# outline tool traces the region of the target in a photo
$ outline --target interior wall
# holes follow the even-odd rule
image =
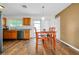
[[[60,16],[59,16],[55,18],[56,20],[55,21],[56,33],[56,39],[59,40],[60,40]]]
[[[43,29],[46,29],[47,32],[49,28],[49,23],[50,19],[49,21],[45,19],[46,20],[41,20],[41,31],[43,31]]]
[[[60,28],[61,26],[60,30],[61,34],[60,32],[61,37],[61,41],[62,40],[71,45],[79,49],[79,3],[74,3],[76,4],[71,4],[69,7],[64,10],[59,14],[60,18]]]
[[[2,31],[3,33],[2,28],[1,17],[1,10],[0,12],[0,52],[4,51],[3,50],[3,37],[2,34],[3,36]]]

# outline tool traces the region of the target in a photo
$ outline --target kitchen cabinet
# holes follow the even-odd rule
[[[23,18],[23,25],[25,25],[29,26],[30,24],[31,18]]]
[[[2,24],[5,28],[6,24],[7,18],[5,17],[4,16],[2,20]]]
[[[30,30],[24,30],[24,39],[30,39]]]
[[[3,30],[3,39],[17,39],[17,30]]]
[[[31,20],[31,18],[23,18],[23,25],[26,26],[30,26]],[[30,30],[24,30],[24,39],[30,39]]]

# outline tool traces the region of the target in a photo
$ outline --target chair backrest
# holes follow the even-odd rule
[[[49,30],[51,32],[55,31],[55,27],[50,27]]]

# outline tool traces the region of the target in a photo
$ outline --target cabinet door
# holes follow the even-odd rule
[[[30,18],[23,18],[23,25],[30,25]]]
[[[6,35],[7,34],[8,34],[7,37],[7,39],[12,39],[12,37],[11,33],[12,35],[11,31],[7,31]]]
[[[24,30],[24,39],[30,39],[30,30]]]
[[[3,30],[3,38],[6,39],[17,39],[17,31],[14,30],[13,32],[12,30],[10,31],[5,30],[4,32]]]
[[[5,17],[3,17],[2,22],[3,22],[2,25],[5,26],[6,26],[6,22],[7,18]]]
[[[10,33],[8,31],[4,30],[3,33],[3,38],[5,39],[9,39],[9,36],[12,36],[8,34]]]
[[[17,31],[11,31],[10,35],[11,34],[12,35],[8,38],[14,39],[17,39]]]

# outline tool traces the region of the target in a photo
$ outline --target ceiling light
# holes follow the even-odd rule
[[[45,19],[45,17],[40,18],[44,21]]]
[[[43,5],[42,8],[45,8]]]
[[[23,8],[27,8],[27,6],[26,5],[22,5]]]

